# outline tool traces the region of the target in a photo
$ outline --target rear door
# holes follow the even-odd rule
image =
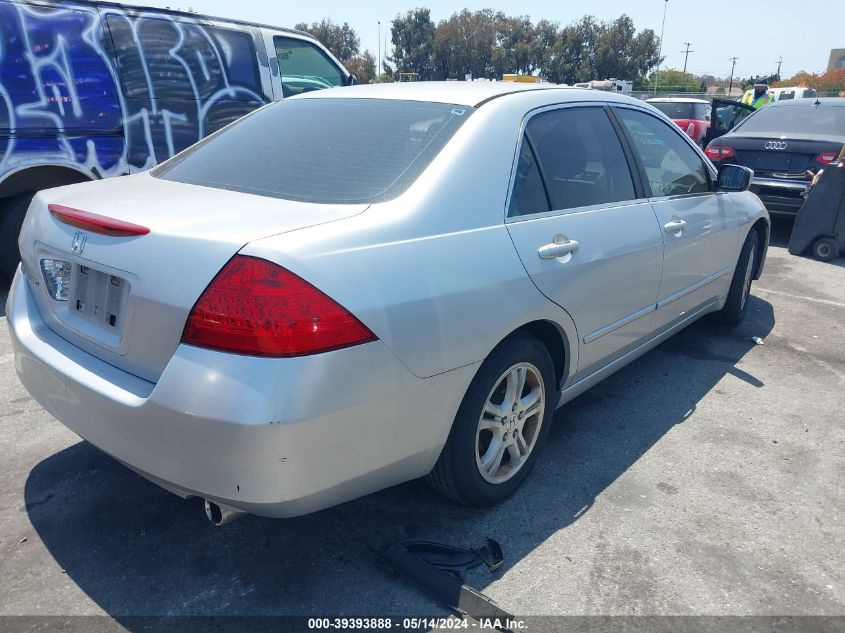
[[[742,121],[756,111],[753,107],[734,100],[722,99],[714,99],[711,105],[710,121],[710,125],[706,133],[705,144],[728,133]]]
[[[708,162],[675,127],[643,110],[626,107],[614,107],[614,111],[629,139],[651,203],[662,231],[662,237],[665,244],[663,270],[653,327],[656,332],[672,326],[700,308],[724,296],[737,258],[740,227],[747,221],[738,217],[728,194],[715,192],[712,172]]]
[[[584,105],[540,110],[528,119],[520,145],[509,203],[507,227],[520,257],[533,282],[544,295],[568,311],[577,327],[579,339],[579,376],[587,375],[635,346],[649,334],[658,293],[663,245],[652,206],[643,198],[639,183],[632,176],[627,149],[623,148],[611,118],[601,105]]]

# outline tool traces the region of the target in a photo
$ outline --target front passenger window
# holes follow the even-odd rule
[[[652,196],[657,197],[710,192],[710,182],[707,169],[703,160],[689,144],[673,129],[661,120],[646,113],[634,110],[619,108],[616,113],[632,140],[634,150],[638,155],[644,168],[651,188]]]
[[[287,97],[315,90],[329,88],[343,85],[344,77],[340,69],[325,53],[312,43],[301,39],[281,36],[275,36],[273,40],[282,77],[283,96]]]

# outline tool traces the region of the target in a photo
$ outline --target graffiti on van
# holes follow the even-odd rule
[[[257,29],[236,29],[165,15],[113,8],[45,7],[0,1],[0,176],[34,164],[68,165],[92,177],[108,177],[146,169],[271,100],[262,89],[256,43]]]

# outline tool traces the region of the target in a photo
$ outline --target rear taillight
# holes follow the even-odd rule
[[[202,294],[191,311],[182,336],[182,343],[229,352],[268,357],[290,357],[314,354],[356,345],[376,340],[374,334],[347,310],[315,287],[291,272],[266,260],[247,256],[237,255],[228,262]]]
[[[823,152],[815,158],[816,162],[822,164],[827,165],[833,163],[836,159],[839,153],[835,152]]]
[[[705,154],[712,160],[716,161],[728,159],[734,156],[734,152],[733,147],[721,145],[709,145],[705,150]]]

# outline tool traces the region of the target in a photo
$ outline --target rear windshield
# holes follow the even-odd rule
[[[258,111],[218,135],[201,142],[154,171],[152,175],[168,180],[291,200],[325,204],[351,204],[384,201],[398,196],[417,178],[473,111],[470,107],[426,102],[335,98],[286,100]]]
[[[702,104],[687,102],[649,102],[652,105],[672,119],[697,120],[703,120],[706,111],[710,111],[708,104]]]
[[[773,106],[765,107],[746,119],[742,124],[733,129],[736,131],[762,133],[770,133],[777,136],[792,135],[822,135],[845,136],[845,106],[816,105],[810,100],[806,104],[793,101],[794,105],[789,105],[781,107]]]

